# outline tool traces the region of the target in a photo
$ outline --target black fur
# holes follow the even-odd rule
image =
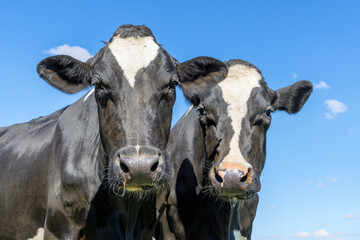
[[[196,106],[202,98],[206,97],[210,93],[210,89],[225,78],[227,74],[228,70],[224,63],[216,59],[208,57],[198,57],[181,64],[177,67],[176,71],[181,83],[182,88],[187,99]]]
[[[54,87],[66,93],[75,93],[89,86],[93,77],[93,72],[92,68],[84,63],[69,56],[62,55],[58,55],[44,59],[37,66],[37,71],[40,77],[42,78]]]

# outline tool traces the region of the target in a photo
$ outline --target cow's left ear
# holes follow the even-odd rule
[[[89,86],[91,82],[93,75],[93,69],[89,65],[69,56],[63,55],[59,55],[57,56],[49,57],[41,61],[37,66],[37,71],[40,77],[54,87],[65,93],[75,93]]]
[[[180,86],[182,89],[185,97],[194,105],[198,105],[202,98],[209,94],[209,90],[219,82],[223,80],[226,76],[228,72],[228,68],[224,63],[219,60],[209,57],[196,57],[177,66],[176,71],[180,82]]]
[[[273,103],[273,106],[274,110],[283,110],[291,114],[296,113],[301,110],[301,109],[311,94],[313,89],[312,83],[308,81],[299,81],[294,84],[287,87],[282,88],[275,91],[275,99]]]

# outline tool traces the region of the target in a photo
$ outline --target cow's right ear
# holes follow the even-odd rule
[[[180,85],[186,98],[194,105],[198,105],[202,98],[209,94],[211,88],[226,77],[228,70],[227,66],[221,61],[210,57],[198,57],[185,62],[178,65],[176,69],[177,75],[179,79]]]
[[[37,71],[40,77],[54,87],[65,93],[75,93],[89,86],[91,82],[93,75],[93,71],[91,67],[84,63],[76,59],[69,56],[63,55],[59,55],[57,56],[49,57],[41,61],[37,66]]]

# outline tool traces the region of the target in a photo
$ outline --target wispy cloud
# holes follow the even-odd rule
[[[360,219],[360,214],[357,214],[349,213],[345,215],[345,219],[351,220],[356,219]]]
[[[323,187],[327,184],[335,183],[339,181],[340,179],[337,177],[333,177],[327,176],[324,178],[319,178],[315,180],[311,180],[309,179],[305,180],[305,183],[308,184],[316,184],[317,187]]]
[[[269,206],[268,209],[271,210],[275,210],[276,208],[276,207],[272,205],[273,206]]]
[[[292,236],[295,238],[305,238],[310,237],[310,233],[305,231],[301,231],[301,232],[296,233]]]
[[[337,177],[331,177],[327,176],[326,179],[333,183],[340,181],[339,180],[339,178]]]
[[[334,118],[340,113],[346,112],[348,109],[348,107],[343,103],[339,101],[334,99],[330,99],[325,101],[326,109],[330,109],[328,110],[331,111],[326,113],[326,117],[329,119],[333,119]]]
[[[314,84],[314,88],[317,89],[326,89],[331,87],[323,81],[321,81],[317,84]]]
[[[296,73],[292,73],[291,75],[292,79],[296,79],[300,76]]]
[[[68,55],[73,57],[81,61],[85,61],[92,57],[92,56],[88,51],[87,49],[77,46],[71,46],[67,44],[63,44],[65,45],[57,46],[48,50],[44,50],[44,54],[57,55]]]

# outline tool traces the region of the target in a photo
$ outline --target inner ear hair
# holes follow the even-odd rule
[[[91,67],[84,63],[72,57],[63,55],[60,55],[47,58],[43,60],[38,64],[37,69],[38,75],[51,85],[56,88],[66,93],[75,93],[87,87],[91,84],[91,80],[93,76],[93,72]]]

